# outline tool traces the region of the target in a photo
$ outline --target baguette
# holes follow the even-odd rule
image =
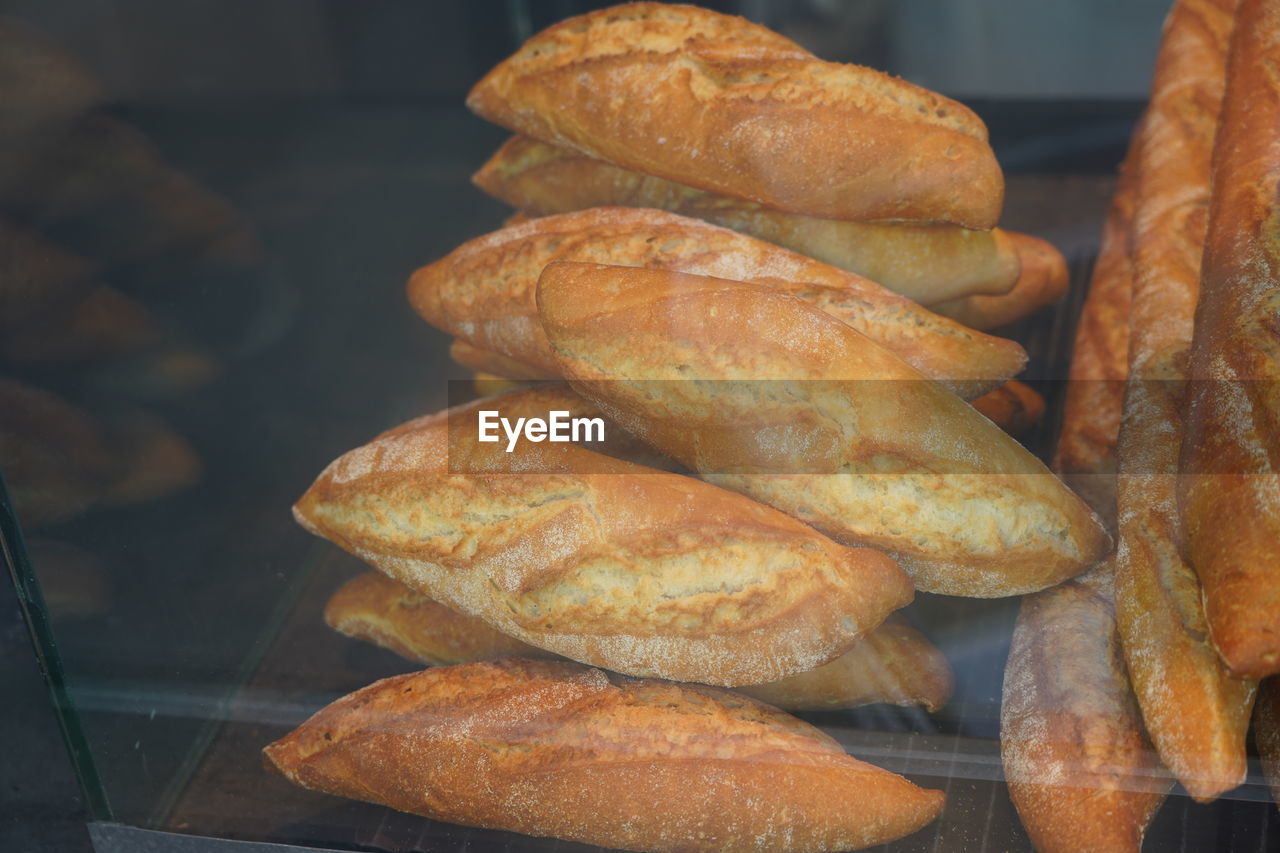
[[[1014,247],[1020,262],[1020,274],[1012,289],[1001,295],[973,294],[932,304],[929,309],[973,329],[988,330],[1017,321],[1038,309],[1061,299],[1068,292],[1069,272],[1065,260],[1057,249],[1047,241],[1025,234],[1011,233],[1006,236]]]
[[[699,219],[761,239],[868,278],[923,305],[974,293],[1002,294],[1012,289],[1020,270],[1019,256],[1008,234],[998,229],[983,231],[942,224],[895,221],[865,222],[825,219],[770,209],[754,202],[719,195],[630,170],[517,135],[504,144],[471,179],[480,189],[528,214],[542,216],[601,206],[655,208]]]
[[[1254,716],[1255,738],[1264,773],[1274,802],[1280,807],[1280,680],[1272,678],[1262,682]]]
[[[786,511],[842,542],[870,545],[893,554],[921,590],[979,597],[1014,595],[1049,586],[1081,572],[1108,549],[1108,537],[1090,511],[1035,458],[973,409],[887,350],[800,299],[753,285],[658,270],[554,262],[545,268],[538,287],[538,304],[545,331],[569,382],[623,428],[716,483]]]
[[[351,579],[331,596],[323,613],[327,625],[346,636],[383,647],[409,660],[429,665],[448,665],[503,657],[550,658],[555,655],[501,633],[480,619],[458,612],[379,572],[369,571]]]
[[[1139,853],[1144,835],[1169,786],[1157,777],[1161,765],[1146,733],[1122,656],[1114,613],[1114,559],[1106,559],[1076,580],[1023,599],[1006,669],[1001,715],[1001,751],[1011,797],[1034,847],[1041,853],[1071,853],[1081,850]],[[1129,238],[1134,199],[1133,153],[1142,130],[1137,132],[1106,217],[1101,248],[1077,330],[1066,396],[1066,407],[1053,466],[1100,515],[1114,521],[1116,447],[1128,366],[1129,311],[1133,283]]]
[[[1115,519],[1116,451],[1123,406],[1124,383],[1128,375],[1129,317],[1133,286],[1133,264],[1129,249],[1134,200],[1134,150],[1142,131],[1139,125],[1120,173],[1117,189],[1107,212],[1099,252],[1077,328],[1065,397],[1063,420],[1053,463],[1054,470],[1113,528]]]
[[[813,710],[848,708],[878,702],[925,706],[930,712],[941,707],[951,695],[953,676],[944,656],[903,619],[891,614],[882,624],[838,658],[813,670],[761,685],[738,687],[737,691],[787,710]],[[325,610],[326,623],[342,634],[384,647],[407,659],[430,665],[446,665],[510,656],[529,658],[555,657],[544,651],[499,633],[478,618],[459,613],[378,572],[368,572],[345,583],[330,599]]]
[[[1280,46],[1280,11],[1273,3],[1242,2],[1232,45],[1226,97],[1215,156],[1214,187],[1203,276],[1204,296],[1198,308],[1190,371],[1193,380],[1189,396],[1181,498],[1191,558],[1203,584],[1209,629],[1215,647],[1231,670],[1255,679],[1280,672],[1280,442],[1280,246],[1276,242],[1280,163],[1280,85],[1273,67]]]
[[[475,371],[479,374],[488,374],[512,381],[527,382],[559,378],[555,371],[538,368],[495,352],[480,349],[461,339],[455,339],[450,346],[450,356],[457,364]]]
[[[639,172],[789,212],[829,219],[866,220],[891,219],[941,221],[983,231],[996,225],[1003,201],[1003,178],[981,120],[963,105],[872,69],[820,61],[794,43],[746,20],[688,6],[635,2],[577,16],[542,31],[487,74],[470,92],[466,103],[473,112],[508,129]]]
[[[1129,376],[1118,443],[1118,548],[1116,556],[1116,616],[1125,657],[1144,720],[1163,761],[1197,801],[1209,801],[1243,781],[1246,771],[1245,737],[1256,685],[1230,677],[1209,642],[1199,582],[1187,561],[1177,497],[1177,472],[1182,430],[1179,401],[1198,294],[1213,141],[1224,82],[1226,52],[1233,21],[1234,0],[1178,0],[1170,15],[1156,69],[1151,101],[1137,150],[1137,189],[1133,225],[1134,281],[1131,308]]]
[[[1011,380],[971,401],[974,408],[1006,432],[1016,436],[1030,430],[1042,420],[1045,410],[1045,402],[1042,396],[1029,386],[1016,380]],[[450,348],[450,354],[456,363],[476,371],[474,381],[478,393],[484,396],[512,389],[521,383],[558,378],[550,372],[529,368],[521,363],[498,354],[478,349],[463,341],[455,339]]]
[[[1035,849],[1041,853],[1089,851],[1140,853],[1143,835],[1171,784],[1145,734],[1121,654],[1112,603],[1098,590],[1075,580],[1023,599],[1006,667],[1001,710],[1001,753],[1010,795]]]
[[[527,378],[558,375],[558,367],[536,315],[535,286],[543,267],[554,261],[583,261],[674,270],[766,285],[801,297],[901,355],[908,363],[967,397],[981,396],[1022,370],[1026,353],[1014,342],[978,333],[939,317],[868,280],[727,229],[655,210],[628,208],[600,208],[538,219],[470,241],[439,261],[415,272],[408,285],[409,302],[427,321],[475,347],[524,364]]]
[[[786,515],[700,481],[621,461],[568,443],[523,443],[515,453],[477,439],[479,410],[505,411],[505,417],[572,410],[577,404],[565,389],[546,387],[515,392],[407,423],[333,462],[293,508],[299,522],[405,584],[512,637],[566,657],[623,672],[732,686],[772,681],[831,661],[913,596],[910,581],[889,558],[875,551],[839,546]]]
[[[817,729],[768,706],[720,689],[622,678],[569,662],[505,660],[432,669],[383,680],[337,701],[264,750],[267,761],[292,782],[308,789],[374,802],[443,821],[636,850],[672,851],[847,850],[883,843],[913,832],[938,816],[945,796],[846,755],[837,743]]]
[[[818,668],[765,684],[738,687],[737,691],[780,708],[796,711],[833,710],[883,702],[901,705],[921,705],[931,713],[945,705],[952,693],[954,678],[950,667],[942,653],[900,616],[892,613],[883,623],[835,660]]]

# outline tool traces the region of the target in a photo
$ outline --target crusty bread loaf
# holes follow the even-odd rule
[[[869,544],[892,553],[922,590],[983,597],[1019,594],[1057,583],[1079,572],[1105,552],[1109,540],[1094,515],[1033,456],[969,406],[866,337],[800,299],[759,286],[659,270],[554,262],[542,272],[537,299],[545,332],[570,383],[621,426],[716,483],[776,506],[842,541]]]
[[[1254,716],[1255,738],[1264,773],[1274,801],[1280,807],[1280,679],[1271,678],[1262,682]]]
[[[1280,83],[1273,64],[1280,48],[1280,11],[1274,3],[1246,0],[1241,6],[1231,49],[1226,98],[1216,145],[1212,205],[1202,280],[1205,291],[1197,312],[1183,461],[1182,501],[1191,558],[1202,582],[1212,642],[1233,671],[1255,679],[1280,671],[1280,323],[1280,246],[1276,239],[1280,192]]]
[[[1120,171],[1118,185],[1106,215],[1099,253],[1094,267],[1089,289],[1076,330],[1060,432],[1052,468],[1113,528],[1115,519],[1116,449],[1123,406],[1124,382],[1128,375],[1129,317],[1133,285],[1133,270],[1130,249],[1131,224],[1134,202],[1134,149],[1142,132],[1140,124],[1130,145],[1130,153]]]
[[[842,547],[781,513],[695,479],[627,463],[568,443],[523,442],[509,454],[504,444],[477,442],[478,411],[491,409],[511,418],[575,409],[572,395],[556,387],[539,387],[488,399],[406,424],[333,462],[294,507],[295,517],[312,532],[326,537],[398,580],[513,637],[567,657],[622,672],[728,685],[762,683],[814,668],[835,658],[912,597],[911,583],[889,558],[873,550]]]
[[[502,657],[547,658],[555,655],[505,635],[478,618],[461,613],[379,572],[370,571],[351,579],[333,594],[326,605],[324,615],[327,625],[344,635],[383,647],[409,660],[431,665],[448,665]]]
[[[1069,283],[1069,272],[1064,258],[1053,244],[1039,238],[1019,233],[1008,233],[1006,237],[1015,249],[1020,262],[1020,274],[1012,289],[1001,295],[974,294],[931,304],[930,310],[977,330],[988,330],[1014,322],[1040,308],[1059,300],[1066,294]]]
[[[944,705],[951,693],[953,677],[945,657],[902,618],[892,615],[838,658],[818,668],[765,684],[735,688],[740,692],[787,710],[841,709],[879,702],[907,705],[922,704],[931,712]],[[367,572],[347,582],[332,595],[325,609],[326,622],[340,633],[384,647],[407,659],[426,664],[445,665],[512,656],[527,658],[556,657],[550,653],[501,634],[480,619],[460,613],[378,572]]]
[[[882,702],[900,705],[922,705],[929,711],[936,711],[949,700],[953,687],[953,674],[945,656],[906,621],[892,613],[883,623],[835,660],[816,669],[766,684],[738,687],[737,691],[786,710],[831,710]]]
[[[866,279],[738,233],[689,218],[650,209],[600,208],[542,218],[469,241],[441,260],[417,271],[408,283],[409,302],[425,319],[478,349],[496,353],[527,366],[526,377],[556,375],[557,366],[537,318],[534,285],[547,263],[562,260],[669,269],[761,284],[802,298],[891,349],[913,366],[968,397],[979,396],[1022,370],[1026,354],[1017,343],[975,332],[936,315]]]
[[[974,230],[946,224],[899,221],[861,222],[818,218],[771,209],[754,202],[728,197],[630,170],[519,135],[506,142],[471,179],[480,189],[526,213],[542,216],[595,207],[620,205],[661,209],[736,230],[868,278],[919,303],[928,304],[975,293],[998,294],[1011,290],[1021,269],[1018,254],[1008,234],[1000,230]]]
[[[1016,436],[1028,431],[1039,424],[1043,418],[1045,410],[1045,399],[1030,386],[1016,380],[1011,380],[995,390],[972,401],[973,407],[1007,433]]]
[[[1182,427],[1179,402],[1198,295],[1214,135],[1224,83],[1226,51],[1233,20],[1234,0],[1178,0],[1170,14],[1157,64],[1150,105],[1136,151],[1136,197],[1133,222],[1133,290],[1130,313],[1129,375],[1118,442],[1116,617],[1125,657],[1144,720],[1163,761],[1197,800],[1206,801],[1239,784],[1246,774],[1245,738],[1255,685],[1229,677],[1209,642],[1199,583],[1187,560],[1176,491]]]
[[[480,349],[461,339],[455,339],[450,346],[450,356],[456,363],[479,373],[489,374],[509,380],[524,382],[559,378],[556,372],[537,368],[495,352]]]
[[[1145,831],[1171,784],[1146,736],[1127,675],[1116,632],[1112,602],[1083,582],[1072,581],[1023,599],[1006,667],[1001,708],[1001,753],[1011,798],[1038,853],[1101,851],[1139,853]]]
[[[689,6],[633,2],[571,18],[536,35],[486,75],[471,91],[466,102],[475,113],[511,130],[634,170],[778,209],[829,219],[904,219],[948,222],[980,230],[995,226],[1003,202],[1003,179],[980,119],[959,103],[869,68],[823,62],[786,39],[745,20]]]
[[[1010,435],[1018,436],[1039,424],[1045,412],[1045,401],[1039,393],[1023,382],[1011,380],[971,401],[973,407]],[[498,354],[478,349],[463,341],[455,339],[450,348],[450,354],[454,361],[475,371],[474,383],[478,393],[485,396],[509,390],[527,382],[559,377],[526,366],[521,363]]]
[[[849,850],[886,842],[914,831],[938,816],[945,796],[848,756],[835,741],[817,729],[768,706],[720,689],[622,678],[569,662],[507,660],[433,669],[383,680],[337,701],[264,750],[267,760],[290,780],[306,788],[382,804],[445,821],[635,850],[670,851]]]

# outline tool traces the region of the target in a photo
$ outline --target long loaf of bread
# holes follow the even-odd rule
[[[1012,233],[1005,235],[1015,249],[1020,260],[1020,274],[1012,289],[1006,293],[998,295],[973,294],[932,304],[930,310],[974,329],[987,330],[1014,322],[1042,307],[1060,299],[1066,294],[1069,283],[1069,274],[1066,262],[1057,248],[1045,240],[1024,234]]]
[[[1130,145],[1130,153],[1120,171],[1118,186],[1106,216],[1099,253],[1093,270],[1089,291],[1077,326],[1065,398],[1063,420],[1053,463],[1054,470],[1112,526],[1115,524],[1116,450],[1123,407],[1124,383],[1128,375],[1129,317],[1133,287],[1133,266],[1130,249],[1134,196],[1134,149],[1142,132],[1140,124]]]
[[[502,633],[567,657],[621,672],[727,685],[762,683],[814,668],[837,657],[913,596],[910,581],[889,558],[873,550],[841,547],[784,514],[698,480],[621,461],[569,443],[523,441],[512,453],[500,442],[478,442],[479,410],[494,411],[511,420],[575,410],[571,394],[550,386],[514,392],[408,423],[333,462],[293,508],[299,522],[407,585],[455,609],[480,618]]]
[[[743,19],[688,6],[633,2],[569,19],[540,32],[490,72],[471,90],[466,103],[476,114],[514,131],[646,174],[787,211],[828,219],[894,219],[940,221],[987,230],[996,224],[1003,201],[1003,177],[990,146],[985,125],[965,106],[873,69],[820,61],[791,41]]]
[[[1276,238],[1280,220],[1280,81],[1274,66],[1280,47],[1280,11],[1273,2],[1242,2],[1232,44],[1227,89],[1214,163],[1214,190],[1191,363],[1182,499],[1190,554],[1203,586],[1208,623],[1214,645],[1233,672],[1256,679],[1280,671],[1280,245]]]
[[[1023,599],[1006,667],[1001,716],[1001,750],[1011,797],[1038,853],[1074,853],[1077,849],[1139,853],[1144,834],[1169,784],[1146,733],[1126,669],[1115,622],[1113,559],[1106,559],[1075,580]],[[1129,248],[1134,195],[1133,153],[1142,130],[1137,131],[1104,224],[1102,242],[1076,335],[1062,427],[1053,466],[1102,517],[1114,520],[1116,450],[1128,365],[1132,264]]]
[[[901,617],[892,613],[883,623],[860,640],[849,651],[824,666],[770,683],[738,687],[737,691],[786,710],[832,710],[882,702],[900,705],[921,705],[931,713],[942,707],[951,696],[954,681],[952,671],[943,654]]]
[[[552,658],[556,655],[503,634],[479,618],[454,610],[380,572],[370,571],[353,578],[335,591],[326,604],[324,616],[327,625],[344,635],[383,647],[409,660],[430,665],[449,665],[503,657]]]
[[[725,196],[622,168],[576,152],[517,136],[505,143],[471,179],[480,189],[530,215],[543,216],[602,206],[654,208],[704,220],[783,247],[868,278],[919,303],[927,304],[972,294],[1001,294],[1011,290],[1020,272],[1020,257],[1009,235],[999,229],[975,230],[946,224],[903,221],[872,222],[825,219],[772,209],[751,201]]]
[[[1074,580],[1023,599],[1006,667],[1001,710],[1001,753],[1011,798],[1038,853],[1075,853],[1082,850],[1139,853],[1144,833],[1171,783],[1147,737],[1126,672],[1107,583],[1114,571],[1108,561],[1087,575],[1101,584]]]
[[[945,795],[848,756],[835,741],[817,729],[768,706],[720,689],[622,678],[570,662],[506,660],[432,669],[379,681],[328,706],[290,734],[265,748],[266,759],[291,781],[306,788],[367,801],[445,821],[634,850],[669,851],[852,850],[893,840],[918,829],[939,815]]]
[[[786,710],[840,709],[880,702],[925,706],[930,712],[944,705],[951,693],[953,677],[946,659],[927,639],[896,614],[892,615],[838,658],[818,668],[763,685],[743,686],[734,689]],[[325,609],[326,622],[340,633],[384,647],[407,659],[431,665],[446,665],[505,657],[543,658],[556,656],[502,634],[478,618],[459,613],[378,572],[368,572],[348,581],[332,595]]]
[[[659,270],[555,262],[544,270],[538,288],[539,315],[566,379],[623,427],[713,482],[776,506],[844,542],[869,544],[893,554],[922,590],[980,597],[1011,595],[1040,589],[1077,574],[1106,551],[1109,539],[1092,513],[1029,453],[971,407],[882,347],[802,300],[759,286]]]
[[[1234,0],[1178,0],[1170,14],[1157,64],[1150,106],[1136,152],[1136,196],[1133,225],[1134,279],[1130,318],[1129,376],[1118,443],[1119,475],[1117,498],[1119,544],[1116,556],[1116,614],[1125,657],[1144,720],[1163,761],[1197,800],[1206,801],[1242,782],[1246,771],[1245,736],[1256,685],[1230,677],[1209,642],[1199,582],[1187,560],[1177,497],[1177,473],[1182,431],[1180,396],[1196,308],[1210,184],[1210,161],[1224,82],[1227,47],[1233,23]]]
[[[934,314],[864,278],[724,228],[651,209],[599,208],[533,220],[468,242],[444,258],[415,272],[408,285],[409,302],[430,323],[461,338],[475,349],[494,353],[524,365],[529,376],[557,376],[558,367],[537,317],[535,286],[542,269],[553,261],[576,261],[674,270],[760,284],[800,297],[900,355],[909,364],[970,399],[988,392],[1023,369],[1026,353],[1015,342],[979,333]]]

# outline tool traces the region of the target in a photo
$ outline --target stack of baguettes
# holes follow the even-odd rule
[[[559,379],[410,421],[334,461],[293,508],[298,521],[379,570],[349,582],[330,599],[325,618],[337,630],[438,668],[379,682],[338,701],[265,751],[272,765],[299,785],[450,821],[638,850],[846,850],[893,840],[936,818],[944,796],[848,756],[824,733],[782,712],[886,701],[934,708],[946,701],[952,681],[944,656],[895,612],[918,590],[990,598],[1036,592],[1078,575],[1110,549],[1103,523],[1037,459],[980,413],[1035,407],[1007,384],[1027,358],[1018,344],[976,330],[1015,317],[1065,285],[1065,266],[1052,246],[995,230],[1004,184],[981,122],[962,105],[869,69],[823,62],[763,27],[693,7],[638,2],[573,18],[538,35],[475,86],[468,105],[520,134],[476,178],[533,217],[467,243],[412,276],[409,301],[431,323],[452,335],[458,362],[509,379]],[[606,442],[480,442],[482,410],[514,422],[561,414],[603,422]]]
[[[1211,801],[1246,779],[1246,737],[1258,679],[1280,673],[1280,408],[1274,381],[1280,373],[1280,255],[1275,242],[1280,175],[1280,79],[1268,71],[1280,51],[1280,6],[1259,0],[1177,0],[1166,22],[1149,106],[1135,133],[1106,225],[1102,250],[1079,328],[1057,465],[1118,528],[1118,552],[1081,579],[1025,599],[1008,662],[1002,716],[1002,746],[1012,797],[1038,850],[1135,850],[1174,778],[1198,801]],[[1257,744],[1269,775],[1280,755],[1275,684],[1256,712]]]

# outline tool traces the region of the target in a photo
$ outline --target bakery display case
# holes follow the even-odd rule
[[[710,2],[705,8],[576,0],[414,4],[290,1],[248,6],[118,0],[109,4],[10,2],[0,11],[0,489],[0,542],[82,791],[95,850],[508,850],[512,849],[1271,850],[1280,842],[1273,764],[1280,761],[1280,700],[1263,651],[1225,644],[1215,567],[1234,548],[1217,492],[1177,489],[1224,473],[1233,430],[1214,421],[1218,395],[1251,388],[1246,418],[1270,452],[1268,374],[1213,376],[1214,356],[1267,311],[1240,294],[1237,234],[1268,234],[1214,186],[1273,185],[1280,163],[1235,153],[1265,134],[1265,92],[1242,108],[1249,64],[1280,43],[1273,3],[1215,0],[1056,7],[989,1]],[[526,427],[484,444],[474,418],[484,410],[527,419],[559,412],[601,424],[602,441],[542,442]],[[1195,396],[1184,456],[1163,436]],[[1248,519],[1268,492],[1234,495],[1227,515]],[[1264,614],[1277,585],[1259,570],[1250,595]],[[1195,315],[1197,291],[1228,308]]]

